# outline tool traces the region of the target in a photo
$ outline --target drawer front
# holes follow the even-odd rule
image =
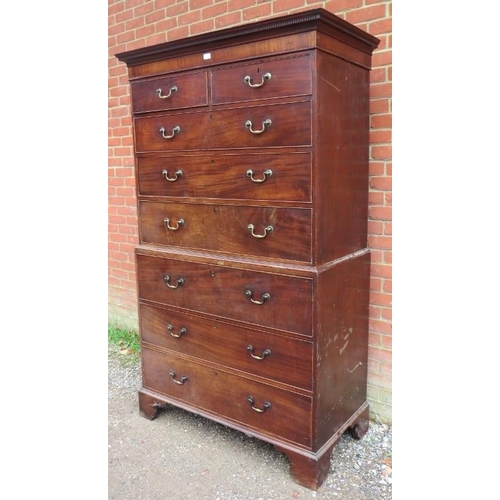
[[[310,262],[311,256],[311,209],[286,208],[177,203],[169,203],[142,201],[139,205],[140,221],[140,237],[141,243],[184,247],[194,249],[212,250],[222,252]]]
[[[249,148],[296,146],[311,146],[311,105],[309,101],[296,103],[218,110],[210,112],[176,113],[134,118],[136,152],[172,151],[179,150]]]
[[[224,155],[141,157],[137,159],[139,196],[159,196],[265,200],[311,202],[311,153],[291,153],[286,155],[261,154],[233,155]]]
[[[285,59],[267,59],[255,63],[232,67],[215,69],[212,73],[212,100],[214,104],[221,104],[279,97],[288,97],[306,95],[312,95],[312,77],[310,57],[308,54],[303,56]]]
[[[313,280],[309,278],[302,278],[215,265],[203,264],[138,254],[137,259],[138,290],[139,298],[190,310],[199,311],[221,317],[225,317],[258,325],[266,326],[310,336],[312,335],[312,316]]]
[[[142,371],[144,387],[218,415],[222,416],[271,436],[278,436],[305,446],[311,446],[311,421],[312,409],[311,398],[237,376],[218,369],[210,368],[198,363],[143,347],[142,352]],[[253,399],[253,406],[262,412],[255,411],[248,399]]]
[[[178,75],[167,75],[147,81],[137,81],[131,83],[131,88],[133,111],[135,113],[170,110],[192,107],[208,106],[208,97],[207,72],[199,72],[197,73]]]
[[[142,340],[168,349],[213,362],[284,383],[310,390],[312,389],[312,342],[288,338],[256,330],[229,325],[221,322],[140,303],[140,323]]]

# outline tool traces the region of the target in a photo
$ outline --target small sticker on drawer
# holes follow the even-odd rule
[[[203,60],[207,60],[211,59],[211,53],[204,53],[203,56]]]

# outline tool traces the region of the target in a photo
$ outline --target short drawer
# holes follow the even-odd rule
[[[312,336],[313,279],[263,272],[259,272],[213,264],[203,264],[174,259],[145,255],[137,253],[138,298],[185,309],[202,312],[222,318],[226,317],[252,324],[266,326],[277,329]]]
[[[296,102],[296,103],[256,106],[243,108],[221,109],[211,112],[205,111],[195,112],[173,113],[144,117],[134,117],[136,152],[174,151],[179,150],[256,148],[268,147],[311,146],[311,102]]]
[[[232,325],[219,321],[141,303],[139,312],[142,341],[185,354],[277,381],[310,390],[312,389],[312,342],[305,341]]]
[[[212,75],[212,100],[214,104],[221,104],[235,102],[241,102],[262,99],[308,95],[312,94],[312,77],[310,55],[306,54],[299,57],[280,59],[265,59],[248,64],[231,67],[224,67],[213,70]]]
[[[142,364],[143,386],[146,388],[249,427],[268,435],[280,437],[307,447],[311,447],[312,401],[310,397],[287,391],[265,384],[234,375],[218,369],[211,368],[199,363],[151,349],[142,348]]]
[[[146,243],[216,251],[228,253],[310,262],[311,258],[312,209],[300,208],[288,208],[180,203],[170,203],[141,201],[139,205],[140,225],[140,242]]]
[[[230,155],[188,155],[143,157],[137,158],[139,195],[145,196],[185,197],[289,201],[311,202],[311,153],[262,154]]]
[[[135,81],[131,83],[131,89],[133,112],[138,113],[178,109],[205,106],[208,106],[208,97],[207,72],[194,73],[178,75],[166,75],[161,77],[143,81]]]

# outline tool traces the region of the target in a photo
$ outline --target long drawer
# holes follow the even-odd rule
[[[138,298],[186,309],[203,312],[216,316],[229,318],[257,325],[267,326],[286,331],[312,336],[312,319],[313,279],[226,267],[222,265],[199,264],[187,261],[145,255],[137,253]]]
[[[307,202],[311,201],[311,153],[270,154],[260,153],[261,154],[207,155],[197,155],[155,156],[141,157],[137,159],[138,171],[137,175],[139,195],[145,196],[190,197],[259,200],[294,201]]]
[[[272,258],[309,262],[311,258],[311,223],[312,209],[221,205],[214,205],[198,203],[169,203],[141,201],[139,205],[141,243],[174,246]]]
[[[310,390],[312,389],[312,342],[277,335],[249,328],[238,327],[219,321],[146,304],[140,304],[140,321],[142,342],[146,342],[189,355],[284,383]]]
[[[136,152],[163,151],[177,150],[252,148],[294,146],[311,146],[311,106],[310,102],[297,102],[293,103],[194,112],[173,113],[134,118]]]
[[[311,447],[312,402],[310,397],[279,389],[270,385],[257,382],[241,377],[188,360],[147,348],[142,348],[142,364],[143,386],[146,388],[240,423],[268,435],[280,437],[307,447]]]

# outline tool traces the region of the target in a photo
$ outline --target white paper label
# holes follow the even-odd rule
[[[211,59],[211,53],[204,53],[203,56],[203,60],[207,60]]]

